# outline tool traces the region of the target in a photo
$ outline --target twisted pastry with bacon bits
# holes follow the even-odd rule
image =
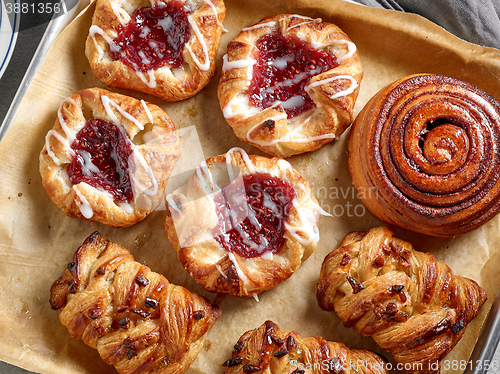
[[[73,338],[84,341],[89,346],[96,349],[106,364],[114,365],[119,374],[163,373],[183,373],[195,359],[202,347],[206,333],[222,313],[218,306],[210,304],[206,299],[183,288],[169,283],[165,277],[136,262],[131,254],[124,248],[107,240],[97,232],[93,232],[75,253],[64,274],[54,282],[51,288],[50,304],[53,309],[58,310],[60,322],[67,328]]]
[[[390,352],[396,361],[417,369],[408,373],[439,373],[439,363],[460,340],[468,323],[477,316],[479,308],[486,300],[486,293],[475,281],[453,274],[448,266],[438,261],[432,254],[414,251],[410,243],[394,237],[394,231],[386,227],[379,227],[366,232],[354,232],[346,235],[340,247],[328,254],[322,265],[317,292],[317,297],[320,307],[325,310],[334,310],[348,327],[355,326],[362,335],[371,336],[381,348]]]
[[[290,331],[282,331],[273,321],[267,321],[256,329],[246,332],[235,345],[231,358],[222,365],[226,367],[225,374],[242,373],[302,374],[339,373],[348,374],[352,373],[363,374],[388,374],[384,360],[376,354],[370,351],[358,349],[349,350],[343,343],[329,342],[319,336],[303,338],[296,332]]]

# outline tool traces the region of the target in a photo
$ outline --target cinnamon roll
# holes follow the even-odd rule
[[[399,80],[382,89],[367,103],[354,122],[349,139],[349,168],[354,183],[364,204],[373,215],[384,222],[398,227],[433,236],[454,236],[475,229],[496,215],[500,208],[500,103],[482,90],[462,80],[442,75],[423,74],[410,76]]]

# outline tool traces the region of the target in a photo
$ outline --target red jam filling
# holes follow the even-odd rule
[[[110,193],[117,202],[130,202],[133,198],[133,192],[129,172],[129,161],[132,151],[130,143],[124,133],[115,125],[99,119],[92,119],[87,121],[86,125],[77,133],[76,138],[71,147],[76,155],[66,169],[71,183],[76,184],[83,182]]]
[[[275,254],[281,250],[285,242],[284,234],[286,222],[296,194],[293,187],[280,179],[258,173],[239,178],[222,189],[215,199],[216,211],[220,225],[214,229],[214,237],[226,251],[235,253],[242,257],[251,258],[260,256],[268,252]]]
[[[163,1],[152,7],[140,7],[134,11],[128,24],[118,28],[118,36],[110,47],[109,52],[111,57],[115,60],[120,60],[125,64],[137,71],[145,72],[152,69],[156,69],[164,66],[181,67],[184,61],[183,56],[184,46],[190,38],[191,34],[188,17],[189,11],[185,8],[183,3],[177,0],[172,0],[165,5]]]
[[[310,78],[339,65],[335,56],[320,50],[315,49],[309,44],[301,40],[295,35],[284,36],[280,33],[263,35],[257,42],[258,51],[256,58],[257,62],[254,66],[252,80],[250,86],[250,102],[261,109],[265,109],[275,105],[279,100],[282,104],[289,119],[301,114],[312,108],[314,104],[305,89],[309,82]]]

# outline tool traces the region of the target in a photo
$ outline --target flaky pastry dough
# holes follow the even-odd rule
[[[233,148],[226,154],[211,158],[197,168],[187,184],[167,196],[169,207],[166,222],[166,233],[182,264],[189,273],[202,287],[211,292],[227,293],[241,297],[249,297],[271,288],[290,277],[303,261],[307,259],[315,249],[319,236],[317,224],[321,210],[306,181],[288,162],[280,158],[267,158],[259,156],[249,155],[239,148]],[[217,216],[215,200],[225,186],[241,183],[242,177],[256,174],[263,174],[280,179],[292,186],[296,195],[284,225],[284,245],[277,253],[265,252],[258,256],[249,258],[232,251],[227,251],[214,237],[214,230],[221,225]],[[239,226],[242,221],[237,217]]]
[[[326,256],[322,266],[317,292],[317,296],[320,307],[325,310],[334,310],[347,327],[356,327],[361,334],[372,337],[381,348],[390,352],[396,361],[402,363],[407,373],[439,373],[439,363],[463,336],[466,326],[478,313],[480,307],[486,300],[486,293],[475,281],[453,274],[449,267],[443,263],[437,261],[433,255],[413,250],[411,244],[393,236],[395,231],[386,227],[379,227],[366,232],[354,232],[347,235],[339,247]]]
[[[359,90],[359,86],[363,73],[356,46],[340,28],[333,24],[298,15],[284,14],[265,18],[255,25],[245,28],[228,45],[218,89],[218,96],[224,116],[239,139],[252,145],[271,155],[284,157],[315,150],[338,137],[346,130],[353,120],[353,109]],[[253,75],[258,38],[279,30],[284,35],[294,35],[315,48],[331,54],[337,58],[338,66],[312,77],[305,89],[315,104],[312,109],[296,117],[288,118],[282,104],[275,105],[263,110],[252,105],[249,100],[249,88]]]
[[[53,129],[48,132],[45,143],[40,155],[40,170],[43,185],[52,201],[69,216],[100,222],[113,227],[130,226],[143,219],[162,202],[165,182],[169,176],[180,154],[180,143],[175,127],[165,112],[155,105],[144,101],[98,88],[91,88],[77,92],[62,102]],[[79,131],[86,127],[87,120],[98,119],[117,125],[127,138],[132,150],[129,173],[133,194],[133,200],[126,202],[115,201],[112,195],[106,191],[83,182],[72,184],[68,176],[67,168],[76,155],[70,147]]]
[[[282,331],[273,321],[266,321],[262,326],[244,333],[235,345],[231,358],[222,365],[226,366],[225,374],[248,373],[283,374],[321,374],[325,373],[362,374],[387,374],[386,361],[377,354],[367,350],[359,349],[350,349],[341,343],[327,341],[320,336],[303,338],[295,331]]]
[[[75,253],[65,272],[51,287],[50,303],[52,308],[58,310],[59,319],[73,337],[96,349],[106,363],[114,366],[120,374],[160,373],[165,374],[183,373],[195,359],[202,347],[208,329],[213,325],[220,315],[221,311],[219,306],[210,304],[208,300],[182,287],[171,284],[165,277],[136,262],[130,252],[124,248],[103,238],[99,233],[95,232],[88,237]]]
[[[417,74],[401,78],[383,88],[369,100],[356,118],[351,129],[349,141],[349,168],[354,184],[366,208],[377,218],[387,224],[432,236],[452,237],[476,229],[500,212],[500,102],[485,92],[469,83],[453,77],[434,74]]]
[[[220,41],[226,9],[223,0],[180,0],[191,12],[188,17],[191,31],[191,35],[184,48],[182,53],[184,60],[183,66],[179,68],[165,66],[143,72],[136,71],[119,60],[114,60],[109,53],[110,46],[118,35],[117,29],[124,24],[128,23],[134,10],[140,7],[150,7],[155,5],[167,3],[171,0],[98,0],[86,43],[85,52],[93,72],[104,83],[110,87],[126,88],[151,94],[168,101],[179,101],[193,96],[208,84],[215,74],[215,60]]]

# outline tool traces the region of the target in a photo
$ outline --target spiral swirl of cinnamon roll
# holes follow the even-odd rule
[[[500,103],[482,90],[466,82],[447,76],[427,74],[404,77],[382,89],[366,104],[354,122],[349,141],[349,167],[354,183],[364,204],[373,215],[382,221],[401,228],[434,236],[455,236],[475,229],[496,215],[500,208]]]

